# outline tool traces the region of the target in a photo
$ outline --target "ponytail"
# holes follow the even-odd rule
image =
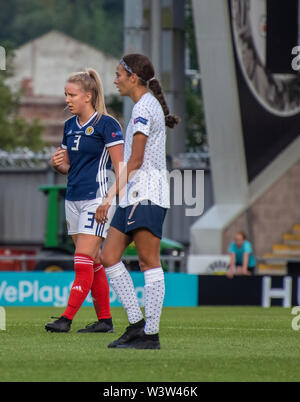
[[[86,70],[87,74],[89,75],[91,79],[95,84],[95,88],[94,95],[92,98],[92,104],[95,109],[98,113],[98,119],[96,120],[99,120],[102,114],[107,115],[107,110],[105,104],[102,82],[99,75],[94,69],[90,68],[89,68],[87,69]]]
[[[167,127],[172,128],[180,122],[180,118],[178,116],[174,115],[170,115],[169,109],[167,104],[163,93],[159,82],[155,77],[154,77],[149,80],[148,84],[149,88],[152,92],[161,105],[165,116],[165,123]]]

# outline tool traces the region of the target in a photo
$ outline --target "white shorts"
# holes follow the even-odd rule
[[[79,201],[73,201],[65,200],[65,207],[66,221],[69,235],[79,234],[77,233],[89,234],[101,237],[106,238],[110,223],[116,208],[114,204],[109,208],[108,215],[108,221],[103,224],[98,224],[95,219],[95,214],[96,210],[101,203],[103,198],[96,198],[98,199]]]

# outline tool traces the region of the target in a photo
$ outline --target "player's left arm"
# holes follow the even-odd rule
[[[249,255],[250,255],[249,253],[245,252],[243,255],[243,262],[242,271],[244,275],[248,275],[250,274],[248,270]]]
[[[120,172],[119,179],[119,195],[120,199],[123,197],[125,188],[127,183],[136,172],[141,166],[143,162],[144,157],[144,153],[147,140],[147,136],[140,132],[136,132],[133,137],[131,152],[131,155],[127,163],[124,167]],[[108,197],[112,197],[114,194],[108,194]]]
[[[115,175],[115,179],[114,183],[100,205],[98,207],[96,211],[95,218],[98,223],[108,220],[108,211],[114,200],[116,195],[119,191],[119,182],[120,172],[123,168],[123,144],[116,144],[118,145],[108,147],[110,156],[114,169]]]
[[[107,212],[110,205],[112,204],[116,194],[120,194],[119,195],[120,200],[123,196],[123,191],[130,177],[139,169],[143,162],[145,148],[147,140],[147,136],[140,132],[136,132],[133,137],[132,148],[131,155],[127,163],[123,168],[119,170],[118,178],[108,191],[105,198],[102,203],[97,209],[95,216],[96,221],[100,223],[107,220]]]
[[[250,242],[246,241],[243,246],[243,258],[242,273],[245,275],[250,275],[249,271],[248,270],[249,261],[250,255],[252,252],[252,246]]]
[[[147,140],[148,137],[143,133],[141,132],[136,132],[133,137],[132,148],[131,156],[130,157],[127,164],[127,178],[126,183],[128,179],[129,181],[129,177],[137,171],[141,166],[143,162],[145,149]]]
[[[107,194],[106,198],[111,202],[117,194],[120,194],[120,199],[123,196],[122,191],[125,187],[130,177],[139,169],[143,162],[145,148],[147,140],[147,136],[140,132],[134,133],[132,144],[132,150],[131,155],[126,165],[124,164],[123,168],[119,170],[118,179],[119,177],[118,188],[115,181],[114,185],[110,189]]]

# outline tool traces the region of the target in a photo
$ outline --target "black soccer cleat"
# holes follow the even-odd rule
[[[132,341],[137,338],[141,336],[144,332],[145,320],[143,319],[138,322],[134,324],[130,324],[126,329],[125,333],[119,338],[108,345],[108,348],[115,348],[125,344]]]
[[[112,324],[112,319],[101,319],[96,322],[91,324],[88,324],[85,328],[81,329],[80,329],[76,332],[83,333],[113,333],[114,331],[113,322]]]
[[[135,339],[134,340],[121,345],[118,345],[117,348],[140,349],[154,349],[156,350],[161,349],[158,334],[152,335],[148,335],[144,333],[141,336]]]
[[[63,316],[60,316],[58,319],[51,323],[47,323],[44,328],[48,331],[53,332],[69,332],[72,322],[73,321]],[[50,317],[52,318],[56,318],[58,317]]]

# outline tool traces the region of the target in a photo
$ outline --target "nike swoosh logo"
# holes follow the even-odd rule
[[[128,220],[127,225],[131,225],[131,224],[135,223],[135,221],[131,221],[130,223]]]

